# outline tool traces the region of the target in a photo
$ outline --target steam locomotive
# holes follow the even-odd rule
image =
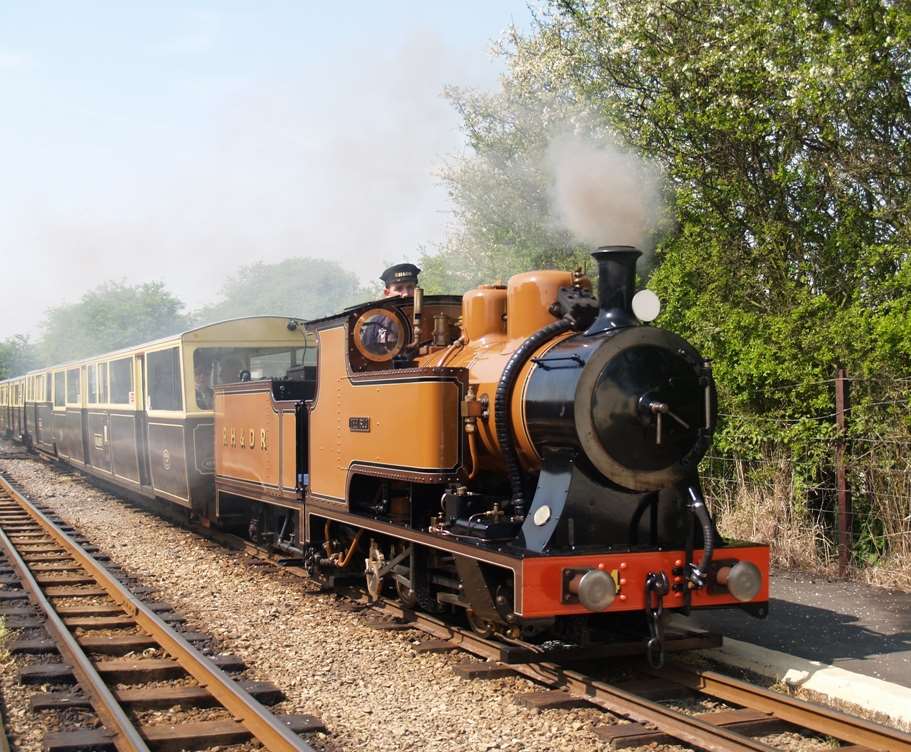
[[[307,323],[280,317],[257,317],[214,324],[137,347],[43,369],[0,383],[0,430],[125,492],[177,504],[202,521],[242,533],[302,561],[317,579],[362,581],[373,598],[396,597],[408,608],[460,613],[477,632],[529,639],[557,637],[578,644],[649,629],[648,653],[661,662],[663,613],[735,606],[763,618],[768,602],[768,547],[721,539],[702,498],[697,467],[709,447],[716,421],[716,394],[710,366],[682,337],[642,322],[655,316],[634,309],[637,249],[605,246],[593,254],[598,267],[597,295],[582,272],[534,271],[513,276],[506,285],[485,285],[459,296],[390,297]]]
[[[368,303],[304,325],[316,339],[316,363],[290,369],[284,379],[254,380],[218,386],[215,395],[215,493],[211,519],[304,559],[314,578],[363,578],[372,597],[396,597],[409,608],[460,611],[477,632],[527,638],[554,635],[580,642],[614,629],[650,628],[649,651],[661,652],[661,612],[735,606],[763,618],[768,602],[768,547],[725,540],[718,533],[702,498],[697,467],[709,447],[716,422],[716,393],[710,365],[680,336],[637,320],[633,307],[638,249],[604,246],[593,254],[598,267],[597,295],[581,272],[535,271],[512,276],[507,285],[484,285],[460,297],[416,295]]]

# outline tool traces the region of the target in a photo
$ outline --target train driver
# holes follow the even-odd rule
[[[395,351],[400,344],[398,340],[398,330],[391,315],[379,314],[373,316],[365,323],[362,338],[363,345],[371,352],[378,356]],[[415,264],[401,263],[388,268],[379,276],[384,284],[383,297],[413,297],[420,270]]]
[[[384,283],[383,297],[410,297],[414,295],[414,291],[418,281],[418,276],[422,270],[412,263],[401,263],[387,268],[379,277]]]

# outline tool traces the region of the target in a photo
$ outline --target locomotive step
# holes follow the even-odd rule
[[[243,743],[251,738],[251,733],[239,722],[228,720],[224,721],[205,721],[173,725],[165,724],[140,726],[139,731],[150,747],[160,752],[177,752],[183,749],[196,749]],[[71,732],[55,732],[45,736],[44,749],[48,752],[76,752],[90,748],[103,749],[114,749],[110,733],[100,729]],[[304,715],[279,715],[278,719],[296,733],[325,731],[325,726],[316,716]]]
[[[214,697],[203,687],[185,686],[159,686],[157,687],[120,689],[113,692],[115,699],[122,705],[127,705],[134,709],[168,708],[174,706],[189,707],[206,707],[218,704]],[[85,696],[77,692],[49,692],[32,695],[30,702],[32,711],[49,710],[61,710],[73,708],[90,708],[91,704]],[[237,683],[240,687],[264,705],[274,705],[285,697],[280,688],[270,682],[257,682],[244,680]]]
[[[114,683],[133,684],[174,679],[185,676],[186,672],[177,662],[169,659],[130,660],[108,660],[95,662],[95,668],[107,682]],[[71,666],[61,664],[42,664],[24,667],[20,670],[19,679],[21,684],[58,683],[73,683],[75,679]],[[232,672],[244,670],[246,666],[242,659],[236,656],[225,655],[209,657],[222,670]]]

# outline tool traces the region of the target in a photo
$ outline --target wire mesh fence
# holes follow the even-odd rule
[[[800,390],[811,395],[804,415],[793,409],[768,409],[763,412],[733,411],[720,414],[717,446],[700,465],[705,494],[725,535],[770,542],[775,564],[829,571],[850,569],[877,583],[911,588],[911,379],[845,377],[845,405],[837,405],[838,379],[783,385],[770,390]],[[822,406],[828,396],[832,409]],[[839,544],[844,549],[839,563]]]

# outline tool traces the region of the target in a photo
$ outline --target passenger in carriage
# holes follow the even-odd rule
[[[210,410],[213,406],[213,390],[210,383],[211,371],[211,364],[202,365],[195,366],[195,395],[197,406],[202,410]]]

